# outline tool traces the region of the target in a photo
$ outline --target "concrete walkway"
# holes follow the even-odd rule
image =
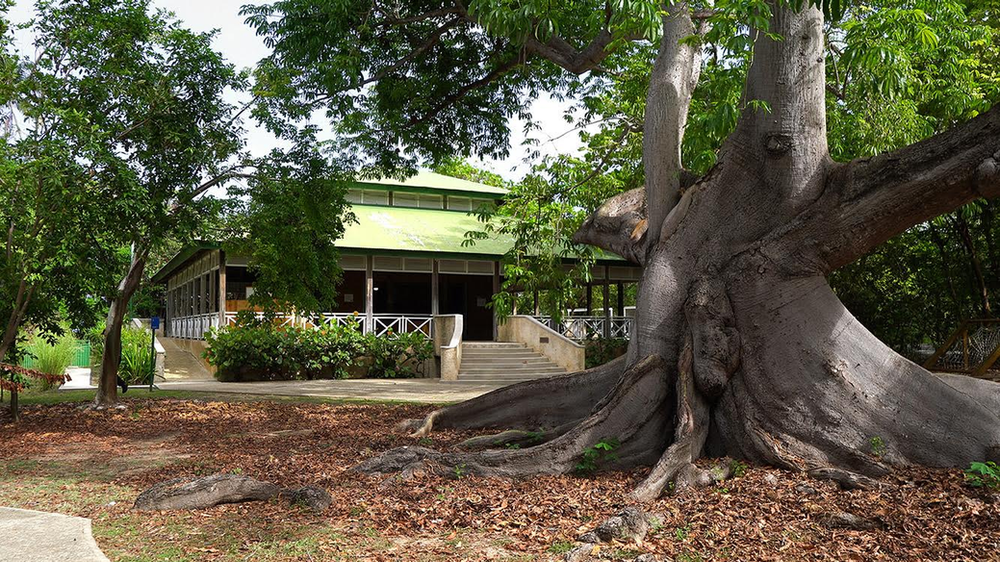
[[[15,562],[109,562],[107,557],[100,551],[92,535],[90,519],[42,512],[0,507],[0,560]]]
[[[356,379],[352,380],[278,381],[268,382],[226,382],[194,380],[184,381],[170,381],[158,384],[160,389],[224,393],[288,396],[301,396],[345,399],[389,400],[428,403],[446,403],[463,401],[502,387],[504,384],[451,381],[441,381],[437,379]]]

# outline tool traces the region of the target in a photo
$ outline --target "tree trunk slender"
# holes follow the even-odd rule
[[[946,242],[942,236],[939,229],[932,220],[929,224],[929,231],[941,258],[942,266],[951,299],[955,309],[956,315],[956,321],[961,321],[965,319],[964,308],[957,293],[951,270],[951,260],[946,246]]]
[[[677,203],[680,197],[682,165],[681,156],[682,142],[692,95],[699,78],[701,69],[700,47],[682,40],[696,33],[687,2],[680,1],[670,5],[662,17],[663,33],[658,53],[651,73],[644,119],[643,142],[643,160],[645,173],[648,226],[647,230],[648,244],[653,245],[660,239],[660,228],[670,211]]]
[[[984,317],[991,317],[991,311],[988,288],[983,272],[982,265],[971,234],[968,222],[959,210],[953,216],[953,223],[959,235],[970,261],[970,266],[974,279],[974,289],[979,298],[980,302],[981,311]]]
[[[135,250],[128,272],[119,284],[116,296],[112,299],[107,318],[104,336],[104,350],[101,366],[101,372],[94,404],[100,406],[112,405],[117,402],[117,384],[118,372],[122,349],[121,342],[121,333],[129,302],[141,283],[146,260],[149,250],[145,246]]]

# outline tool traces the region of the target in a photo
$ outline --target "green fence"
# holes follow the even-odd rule
[[[70,367],[90,367],[91,346],[89,342],[78,340],[74,356]],[[30,369],[35,367],[36,360],[32,357],[25,357],[22,361],[22,366]]]

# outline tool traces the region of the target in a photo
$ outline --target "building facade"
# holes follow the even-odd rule
[[[421,173],[405,181],[385,180],[358,182],[347,194],[358,222],[347,226],[344,237],[337,242],[344,274],[337,288],[338,307],[311,317],[297,317],[293,312],[281,316],[284,323],[316,327],[358,321],[366,332],[378,333],[419,331],[431,336],[434,315],[462,314],[465,341],[492,341],[497,335],[497,323],[489,303],[501,285],[501,260],[513,241],[500,235],[465,246],[466,233],[482,229],[473,211],[484,205],[498,205],[507,192],[503,189],[431,173]],[[238,312],[247,309],[255,280],[244,256],[227,255],[215,242],[199,242],[183,249],[152,277],[154,282],[166,285],[165,328],[167,337],[201,339],[208,329],[233,323]],[[626,312],[624,296],[626,286],[638,282],[639,269],[614,256],[598,262],[589,291],[603,290],[602,309],[596,312],[588,305],[554,328],[577,340],[596,335],[627,336],[631,321]],[[609,297],[613,287],[618,299]]]

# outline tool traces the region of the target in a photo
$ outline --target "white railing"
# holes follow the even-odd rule
[[[188,339],[204,339],[204,334],[212,328],[219,325],[219,313],[209,313],[200,315],[168,319],[168,333],[169,337]]]
[[[391,333],[403,333],[420,332],[430,339],[433,333],[433,319],[432,315],[388,314],[374,314],[369,325],[366,315],[350,313],[325,313],[309,316],[281,313],[276,313],[272,317],[277,327],[293,326],[312,328],[351,326],[358,326],[366,333],[374,333],[379,336]],[[219,326],[219,313],[168,319],[170,337],[190,339],[204,339],[204,334],[210,329]],[[238,312],[225,312],[225,326],[236,325]],[[259,320],[265,319],[266,315],[260,312],[253,312],[254,317]]]
[[[535,316],[539,321],[568,338],[578,341],[603,337],[626,338],[630,337],[634,318],[618,316],[613,317],[595,316],[564,316],[561,322],[555,322],[551,316]]]
[[[372,332],[379,336],[385,335],[390,332],[397,333],[401,333],[420,332],[429,338],[432,336],[432,316],[414,315],[406,315],[374,314],[372,320],[374,325],[370,327],[366,327],[366,333]]]

